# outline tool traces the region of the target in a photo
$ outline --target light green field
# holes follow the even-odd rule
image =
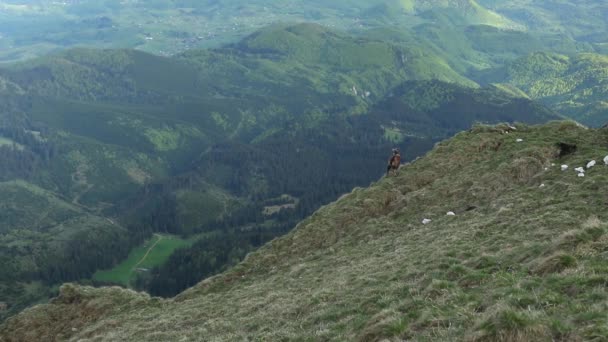
[[[1,137],[0,138],[0,146],[10,146],[15,145],[19,150],[23,149],[23,145],[18,144],[12,140],[7,138]]]
[[[134,278],[138,269],[150,269],[165,262],[168,258],[176,249],[190,246],[194,240],[190,239],[186,240],[175,236],[155,234],[152,238],[148,240],[142,245],[131,251],[128,258],[110,270],[97,271],[93,276],[93,280],[97,281],[114,283],[126,286],[129,286],[131,282]]]

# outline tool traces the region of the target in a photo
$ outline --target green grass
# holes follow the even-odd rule
[[[104,340],[143,340],[218,339],[374,341],[387,340],[444,341],[571,341],[602,340],[608,331],[605,319],[608,275],[605,254],[608,238],[608,218],[605,207],[608,167],[599,165],[587,171],[586,178],[579,178],[571,168],[608,155],[608,130],[589,130],[570,122],[556,122],[541,126],[477,126],[442,143],[424,157],[402,168],[397,176],[384,178],[365,189],[358,189],[316,212],[289,234],[275,240],[250,255],[243,262],[224,273],[204,281],[173,299],[163,300],[115,288],[96,289],[66,284],[52,304],[39,306],[0,326],[0,332],[21,338],[52,339],[60,333],[72,339],[85,338]],[[578,145],[576,153],[560,156],[560,142]],[[561,163],[571,165],[570,171],[560,171]],[[421,223],[423,217],[434,220],[426,226]],[[457,216],[446,216],[446,211],[455,211]]]
[[[182,239],[175,236],[155,234],[153,237],[140,246],[131,251],[128,258],[110,270],[101,270],[96,272],[93,276],[93,280],[103,282],[118,284],[128,287],[135,278],[137,273],[137,269],[149,269],[163,264],[176,249],[189,246],[193,243],[193,239]]]
[[[10,139],[6,138],[0,136],[0,147],[3,146],[16,146],[16,148],[21,150],[25,147],[22,145],[21,145]]]

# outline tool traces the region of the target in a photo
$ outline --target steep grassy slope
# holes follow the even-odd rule
[[[281,232],[286,232],[295,224],[295,220],[306,217],[315,207],[310,204],[331,201],[354,186],[366,185],[381,174],[387,157],[385,152],[398,145],[406,159],[411,159],[431,149],[434,143],[469,127],[476,122],[496,123],[501,121],[543,123],[560,117],[553,112],[526,99],[495,88],[473,89],[437,81],[409,81],[395,88],[390,95],[375,105],[364,115],[347,117],[331,116],[320,120],[312,127],[297,127],[302,123],[297,122],[290,128],[276,132],[248,146],[231,142],[216,145],[198,162],[195,170],[184,177],[187,181],[167,183],[159,195],[165,198],[177,198],[178,203],[189,203],[178,198],[184,192],[193,195],[203,193],[203,186],[196,185],[207,179],[217,179],[222,186],[243,197],[261,199],[252,201],[246,211],[259,222],[275,216],[281,223]],[[209,245],[196,245],[169,259],[169,263],[152,272],[151,285],[145,288],[156,295],[173,296],[223,267],[222,263],[213,262],[215,267],[207,267]],[[248,239],[254,231],[278,232],[263,225],[247,226],[238,229],[235,240],[247,240],[235,247],[235,254],[240,254],[246,244],[259,244],[261,239]],[[215,222],[195,225],[178,212],[177,216],[183,231],[214,230],[219,227]],[[264,214],[266,208],[276,204],[290,204],[280,199],[284,193],[296,199],[293,209],[283,210],[275,215]],[[147,191],[134,201],[148,207],[157,198]],[[190,201],[191,208],[203,213],[209,208]],[[239,219],[232,218],[227,230],[239,225]],[[292,213],[290,221],[280,217]],[[218,244],[217,240],[211,240],[210,245]]]
[[[540,100],[551,107],[583,123],[594,126],[600,126],[608,122],[608,73],[608,56],[595,54],[582,54],[571,57],[561,55],[542,53],[536,53],[520,59],[506,66],[487,79],[496,82],[507,83],[521,89],[534,99]]]
[[[565,121],[536,127],[478,126],[436,146],[427,156],[402,168],[397,177],[386,178],[366,189],[357,189],[306,219],[291,233],[268,244],[229,271],[201,283],[172,300],[162,300],[116,288],[95,289],[64,284],[60,296],[47,305],[32,308],[0,326],[0,335],[5,341],[64,340],[172,340],[187,339],[352,340],[373,341],[387,339],[497,341],[602,340],[608,333],[605,318],[607,306],[605,250],[607,246],[606,188],[608,169],[599,163],[580,178],[572,169],[607,155],[608,130],[589,130]],[[570,170],[561,172],[559,164],[569,164]],[[576,145],[574,152],[560,143]],[[420,222],[425,218],[433,220],[427,226]],[[447,211],[454,211],[457,216],[445,216]]]

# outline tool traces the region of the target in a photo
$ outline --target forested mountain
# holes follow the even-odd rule
[[[408,158],[419,156],[436,142],[469,127],[476,122],[523,122],[540,123],[559,118],[555,113],[537,104],[494,87],[476,90],[437,81],[408,81],[395,88],[386,98],[376,104],[365,115],[324,118],[312,128],[291,126],[249,146],[230,142],[214,146],[200,162],[195,171],[182,176],[189,180],[162,186],[162,198],[176,198],[176,207],[187,204],[178,200],[186,194],[194,195],[201,192],[199,184],[204,180],[218,179],[222,187],[231,193],[255,199],[251,204],[224,220],[212,223],[192,221],[191,211],[206,213],[201,207],[185,211],[176,210],[177,225],[187,232],[210,232],[214,233],[188,249],[180,251],[171,257],[165,265],[153,271],[149,279],[140,279],[139,287],[155,295],[172,296],[227,266],[221,260],[234,261],[234,255],[242,256],[265,241],[290,230],[301,219],[311,214],[319,203],[325,203],[348,191],[354,185],[365,185],[381,175],[388,151],[394,146],[402,146],[402,153]],[[288,194],[298,201],[294,213],[282,212],[272,216],[278,223],[260,223],[265,221],[264,209],[277,204],[290,204],[289,200],[279,200],[282,194]],[[138,203],[146,203],[146,198],[159,199],[146,191]],[[143,207],[158,207],[148,204]]]
[[[485,0],[397,0],[281,1],[262,0],[242,1],[225,1],[157,0],[151,1],[77,0],[57,1],[23,0],[1,0],[0,5],[0,61],[11,61],[27,59],[70,47],[81,46],[112,48],[135,48],[159,55],[171,55],[194,48],[220,46],[228,42],[235,42],[263,27],[280,22],[313,22],[324,26],[355,32],[365,31],[371,28],[395,27],[399,29],[418,29],[430,24],[445,37],[462,34],[469,26],[484,25],[497,29],[532,35],[535,39],[554,46],[560,51],[576,42],[584,42],[587,48],[605,51],[608,42],[605,16],[607,9],[604,0],[547,0],[539,1],[525,0],[507,1]],[[437,39],[445,44],[442,48],[458,49],[466,53],[467,42],[461,40]],[[472,59],[488,57],[471,54]]]
[[[573,122],[556,122],[539,126],[479,125],[435,146],[426,156],[401,168],[397,176],[384,178],[367,188],[358,188],[299,223],[292,232],[265,245],[230,270],[201,282],[173,299],[163,299],[119,288],[95,288],[66,283],[52,303],[32,308],[0,325],[0,335],[7,341],[42,340],[242,340],[353,340],[370,341],[393,340],[491,341],[582,341],[603,340],[607,335],[607,266],[605,260],[608,227],[605,196],[608,182],[608,170],[601,161],[608,153],[608,129],[588,129]],[[595,166],[585,167],[591,159],[597,162]],[[570,166],[565,172],[559,165]],[[584,172],[572,170],[582,166]]]
[[[503,67],[488,73],[485,82],[491,82],[504,83],[522,90],[532,98],[540,101],[552,108],[564,114],[585,124],[598,127],[608,123],[608,56],[596,54],[582,54],[570,56],[546,53],[535,53],[512,62]]]
[[[211,0],[97,1],[0,0],[0,265],[0,321],[55,294],[63,281],[94,285],[120,284],[170,298],[205,278],[227,271],[216,279],[229,279],[250,262],[228,270],[251,252],[292,229],[320,207],[357,187],[365,187],[382,176],[391,148],[400,146],[405,162],[431,151],[437,142],[456,134],[454,155],[464,154],[443,169],[417,170],[400,179],[405,207],[423,208],[424,200],[408,193],[421,191],[448,198],[462,189],[434,188],[435,176],[448,169],[470,167],[462,160],[481,162],[479,179],[462,181],[478,202],[466,204],[473,211],[497,199],[503,205],[498,212],[509,212],[511,204],[529,199],[526,184],[537,183],[539,164],[563,162],[553,154],[557,131],[569,136],[560,146],[584,144],[578,163],[605,134],[564,123],[531,129],[513,122],[536,124],[567,117],[596,128],[608,122],[608,20],[608,4],[598,0],[401,0],[269,1]],[[371,307],[359,321],[332,330],[330,338],[374,340],[375,336],[409,338],[418,333],[429,339],[428,326],[442,327],[419,317],[386,318],[397,323],[385,328],[383,312]],[[413,221],[413,211],[403,220],[380,191],[396,181],[384,180],[368,191],[372,200],[360,203],[363,209],[383,205],[381,216],[360,215],[362,222],[328,216],[330,240],[346,229],[368,222],[374,232],[377,217],[390,216],[387,226]],[[580,328],[585,319],[563,322],[551,312],[524,330],[542,326],[540,336],[563,340],[593,337],[600,332]],[[489,340],[508,335],[491,314],[484,328],[472,331],[472,321],[460,322],[458,332],[444,331],[442,337],[473,335]],[[511,134],[521,128],[543,147],[515,151]],[[480,123],[509,122],[496,128],[477,126],[470,146],[458,133]],[[427,299],[454,285],[449,275],[445,285],[413,284],[417,292],[433,288]],[[513,197],[499,197],[489,192],[506,188],[502,180],[514,178]],[[271,245],[262,248],[262,265],[276,265]],[[83,295],[79,288],[65,287],[58,302]],[[502,164],[498,166],[473,157],[491,150]],[[217,335],[227,340],[258,331],[255,317],[239,336]],[[2,331],[21,334],[22,318],[5,325]],[[141,265],[158,244],[161,250],[149,267]],[[511,164],[503,159],[503,147],[519,157]],[[232,292],[214,288],[218,296],[233,301]],[[473,316],[489,307],[488,298],[481,300]],[[597,192],[599,176],[584,183]],[[455,265],[426,268],[434,274]],[[97,275],[121,273],[123,281]],[[573,135],[593,132],[595,141]],[[467,224],[484,225],[480,216]],[[288,329],[282,339],[299,335]],[[443,150],[440,144],[428,160],[432,159]],[[500,182],[483,174],[503,175]],[[552,173],[554,184],[566,184]],[[128,323],[118,334],[130,334]],[[335,271],[318,266],[319,274]],[[110,289],[128,299],[132,295]],[[530,263],[544,263],[539,256]],[[576,207],[570,214],[583,215]],[[439,313],[418,312],[429,317]],[[497,257],[508,264],[513,259]]]
[[[174,293],[238,260],[250,249],[286,232],[315,209],[356,186],[362,186],[381,176],[390,147],[401,146],[407,160],[426,152],[437,141],[468,127],[474,122],[524,121],[537,124],[560,116],[516,94],[494,87],[474,89],[477,85],[454,70],[431,46],[350,35],[309,24],[271,26],[232,44],[212,50],[194,50],[169,58],[131,50],[70,50],[39,59],[0,68],[1,125],[2,183],[7,193],[0,218],[3,232],[0,255],[10,268],[22,271],[3,274],[0,302],[8,303],[9,310],[0,314],[9,315],[45,295],[55,283],[87,279],[95,272],[125,258],[131,248],[157,232],[200,238],[194,248],[181,252],[183,257],[201,252],[201,246],[226,245],[197,258],[199,264],[184,264],[180,272],[189,275],[169,286],[163,285],[166,268],[160,268],[138,282],[144,288],[163,287],[162,295]]]
[[[593,43],[599,49],[605,53],[608,46],[608,24],[606,18],[608,14],[608,2],[595,0],[545,0],[541,1],[529,0],[502,1],[498,0],[479,0],[480,4],[502,15],[526,26],[529,31],[554,33],[559,32],[571,37],[578,41]]]

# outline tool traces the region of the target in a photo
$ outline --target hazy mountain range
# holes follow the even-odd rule
[[[537,128],[516,125],[526,145],[514,145],[513,126],[477,127],[468,139],[461,134],[475,124],[520,123],[537,124],[570,118],[596,128],[608,122],[606,35],[607,4],[600,1],[422,1],[252,1],[155,1],[0,1],[0,113],[0,284],[0,320],[53,295],[63,281],[92,285],[116,284],[170,297],[241,261],[248,253],[292,229],[322,206],[357,187],[365,187],[382,176],[390,148],[400,146],[406,162],[435,149],[421,164],[439,164],[442,153],[465,171],[453,176],[461,188],[433,187],[438,174],[412,166],[404,177],[399,201],[422,209],[424,203],[448,210],[445,198],[469,189],[471,203],[458,202],[456,210],[484,206],[462,225],[443,222],[441,228],[463,230],[466,225],[492,228],[487,237],[502,234],[480,214],[496,209],[495,200],[510,211],[508,201],[530,202],[546,167],[564,162],[555,144],[584,145],[572,159],[579,163],[601,149],[605,131],[585,130],[570,122]],[[356,223],[334,213],[340,204],[325,209],[334,238],[368,221],[372,231],[421,220],[413,210],[403,214],[383,192],[398,180],[382,180],[368,190],[371,200],[362,202]],[[375,303],[355,322],[328,328],[329,339],[373,336],[432,336],[422,316],[406,318],[391,314],[389,327],[371,322],[384,312]],[[559,321],[564,310],[541,317],[530,314],[527,327],[542,327],[538,336],[588,337],[600,330],[580,328],[585,321]],[[97,332],[68,316],[58,329],[31,330],[34,335],[82,338],[110,334],[104,317]],[[550,182],[582,195],[585,189],[601,192],[601,174],[585,180],[584,186],[550,172]],[[503,326],[476,329],[471,318],[458,323],[457,339],[472,333],[491,339],[504,333]],[[28,315],[1,327],[0,332],[27,339]],[[489,298],[475,297],[484,308],[494,307],[496,315],[524,314]],[[581,220],[597,218],[592,229],[605,225],[601,214],[575,207],[570,214]],[[143,305],[141,316],[151,307],[149,299],[110,289],[109,298],[127,298]],[[85,289],[66,287],[57,303],[81,300]],[[277,268],[270,244],[256,255]],[[519,218],[505,225],[513,228],[529,219],[519,207],[512,212]],[[526,259],[532,269],[545,262],[543,251]],[[478,253],[461,262],[473,278],[473,259],[486,260]],[[456,134],[450,153],[435,144]],[[125,322],[116,337],[140,333]],[[319,222],[307,241],[322,241]],[[320,261],[314,272],[339,272]],[[234,297],[219,288],[217,304]],[[436,264],[426,270],[432,273],[455,267]],[[448,287],[463,286],[459,277],[445,280]],[[259,333],[253,320],[250,332],[262,338],[280,337]],[[246,335],[249,330],[230,335],[217,333],[222,340]],[[580,230],[596,241],[604,232]],[[278,330],[282,337],[298,335],[295,329]],[[436,280],[412,285],[421,292]],[[231,278],[245,263],[216,279]],[[186,308],[172,302],[158,301],[178,311]],[[495,257],[510,265],[515,260],[506,254]],[[471,181],[473,173],[481,170],[489,176]],[[370,262],[353,256],[355,268]],[[30,314],[55,310],[57,306],[46,306]],[[319,317],[303,313],[314,327]],[[535,210],[556,211],[545,202]],[[80,308],[66,306],[71,314],[82,315]],[[521,245],[521,251],[536,253],[534,247]],[[241,313],[221,317],[237,322]],[[433,202],[423,200],[425,191],[433,194]],[[337,321],[352,316],[334,312]],[[327,246],[312,247],[324,256]],[[475,158],[476,152],[498,163]],[[558,247],[555,252],[580,257]],[[517,184],[502,184],[503,175]],[[446,308],[445,317],[453,315],[455,308]],[[457,295],[476,296],[465,289]],[[356,288],[373,291],[362,282]],[[494,288],[499,284],[473,281]],[[595,138],[577,137],[587,131]],[[297,231],[275,244],[301,234]],[[254,281],[262,292],[267,286]]]

